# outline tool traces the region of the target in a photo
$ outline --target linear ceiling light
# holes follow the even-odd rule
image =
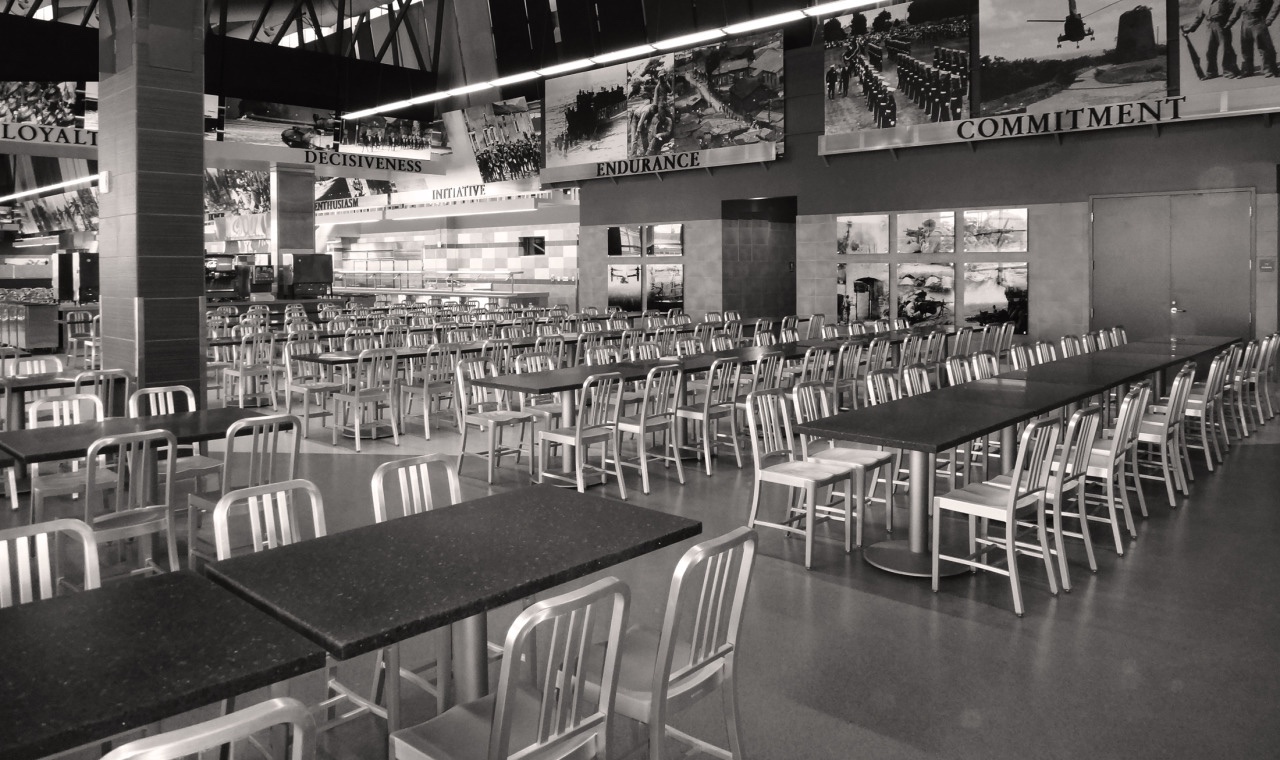
[[[674,49],[712,40],[725,36],[725,30],[717,28],[671,38],[653,43],[653,47],[662,50]]]
[[[536,71],[530,71],[523,73],[512,75],[493,80],[489,84],[495,87],[500,87],[539,78],[540,74]]]
[[[722,31],[731,36],[790,23],[806,18],[803,11],[797,10],[747,21],[725,27]]]
[[[0,203],[18,199],[42,194],[50,191],[99,181],[100,173],[48,185],[33,189],[18,192],[0,197]]]
[[[593,57],[591,60],[597,64],[604,64],[631,58],[653,52],[656,49],[651,45],[646,44],[638,46],[616,51]]]
[[[803,13],[807,16],[813,17],[831,14],[875,4],[879,0],[834,0],[836,1],[821,4],[804,10]]]
[[[537,73],[544,77],[548,77],[589,67],[595,64],[590,58],[585,58],[577,60],[559,64],[546,68],[538,69]]]

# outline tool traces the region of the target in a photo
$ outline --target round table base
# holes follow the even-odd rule
[[[915,553],[911,551],[907,540],[888,540],[863,548],[863,558],[870,564],[885,571],[908,576],[930,578],[932,571],[932,557],[930,553]],[[943,577],[958,575],[968,571],[968,567],[950,562],[944,561],[940,564],[939,575]],[[955,549],[954,553],[959,554],[963,552],[959,549]],[[943,553],[949,553],[945,548]]]

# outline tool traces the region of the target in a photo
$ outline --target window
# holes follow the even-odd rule
[[[545,255],[545,238],[540,236],[538,237],[520,237],[520,246],[521,256],[541,256]]]

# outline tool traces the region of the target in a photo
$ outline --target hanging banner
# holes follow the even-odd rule
[[[215,226],[217,236],[222,239],[234,239],[265,238],[270,237],[270,215],[265,213],[223,217],[211,220]]]
[[[777,158],[777,144],[772,142],[759,142],[751,144],[681,153],[666,153],[655,156],[630,158],[587,164],[543,168],[541,175],[543,182],[559,182],[657,173],[684,169],[711,168],[738,164],[771,161]]]

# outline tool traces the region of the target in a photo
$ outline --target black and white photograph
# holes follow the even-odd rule
[[[429,160],[433,154],[432,141],[436,139],[429,123],[415,119],[376,115],[361,119],[341,119],[339,151],[346,153],[368,154],[387,157]]]
[[[35,227],[42,234],[64,231],[87,232],[97,232],[99,225],[99,210],[96,188],[82,187],[67,192],[44,196],[24,201],[23,206]]]
[[[837,234],[836,249],[837,255],[860,254],[887,254],[889,250],[890,235],[889,228],[889,214],[871,214],[866,215],[840,216],[836,218]]]
[[[863,263],[839,263],[836,270],[837,293],[837,315],[840,324],[849,324],[890,318],[890,295],[889,264]]]
[[[1280,86],[1273,30],[1280,11],[1280,3],[1252,0],[1225,2],[1218,0],[1177,0],[1178,21],[1179,93],[1184,95],[1245,89]]]
[[[271,197],[270,174],[266,171],[209,168],[205,170],[204,180],[205,212],[206,218],[252,214],[269,212],[271,208]]]
[[[895,275],[897,286],[897,317],[907,320],[912,327],[928,327],[953,325],[955,316],[954,269],[951,264],[910,262],[897,265]]]
[[[992,115],[1055,111],[1147,100],[1168,95],[1167,36],[1164,4],[1141,0],[980,0],[981,115]]]
[[[646,256],[680,256],[684,254],[683,229],[683,224],[658,224],[647,227],[645,232],[647,236],[646,249]]]
[[[954,211],[935,211],[933,212],[905,213],[897,215],[897,253],[924,254],[952,253],[955,249]]]
[[[824,52],[823,84],[826,134],[835,134],[957,120],[970,117],[970,55],[972,18],[970,0],[915,0],[885,7],[865,9],[826,19],[822,25]]]
[[[469,107],[463,111],[467,134],[483,181],[487,183],[517,180],[535,176],[541,165],[541,104],[536,102],[531,104],[522,97],[509,100]]]
[[[318,203],[389,194],[397,191],[397,183],[390,180],[369,179],[350,177],[317,177],[315,184],[315,201]]]
[[[981,326],[1013,321],[1016,334],[1027,334],[1029,313],[1028,304],[1028,266],[1026,262],[1013,263],[968,263],[964,264],[963,321],[973,326]]]
[[[231,97],[226,97],[221,141],[305,149],[330,150],[334,148],[338,121],[333,111],[321,109]]]
[[[645,309],[665,312],[674,309],[684,309],[684,291],[683,264],[647,264],[645,268],[647,291]]]
[[[628,127],[627,94],[627,64],[619,64],[547,80],[545,86],[546,140],[546,166],[553,167],[623,159],[627,157]]]
[[[784,86],[782,40],[779,31],[735,38],[719,43],[626,63],[629,122],[628,156],[652,156],[667,152],[678,153],[768,141],[778,143],[778,152],[782,153]]]
[[[78,106],[77,83],[73,81],[56,82],[44,81],[0,81],[0,122],[40,124],[45,126],[76,127]]]
[[[612,308],[618,308],[624,311],[633,311],[638,312],[643,310],[643,297],[642,266],[638,264],[611,264],[608,268],[607,297],[607,307]]]
[[[624,225],[607,228],[607,256],[641,256],[643,251],[642,242],[644,227],[639,225]]]
[[[1028,212],[1026,208],[1012,208],[1014,209],[965,210],[964,217],[963,248],[965,252],[1004,253],[1024,252],[1028,250]]]

